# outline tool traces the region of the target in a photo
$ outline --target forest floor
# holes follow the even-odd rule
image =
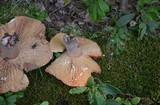
[[[102,74],[94,74],[94,76],[99,78],[102,82],[108,82],[113,85],[119,88],[123,93],[132,95],[133,96],[137,96],[141,98],[140,105],[156,105],[160,100],[160,39],[158,38],[143,37],[145,38],[138,42],[137,38],[133,37],[126,43],[127,47],[127,50],[117,57],[113,56],[113,49],[111,49],[109,43],[109,35],[98,35],[94,36],[94,33],[98,33],[107,24],[104,22],[98,23],[94,23],[90,22],[91,20],[87,17],[87,13],[86,8],[83,3],[78,0],[69,4],[64,6],[60,3],[54,2],[53,2],[21,4],[4,3],[0,3],[0,24],[5,24],[6,23],[16,16],[20,16],[21,15],[30,17],[35,18],[40,20],[47,26],[46,35],[48,42],[57,32],[64,32],[75,35],[89,38],[98,43],[102,51],[104,56],[96,60],[100,66],[102,70]],[[46,67],[41,68],[27,73],[30,83],[25,92],[24,97],[17,101],[17,105],[32,105],[35,103],[40,103],[44,101],[49,101],[50,105],[88,105],[87,94],[73,95],[69,94],[69,89],[72,88],[65,85],[54,77],[45,72],[44,70]],[[48,13],[46,14],[42,11],[41,11],[36,8],[43,8]]]

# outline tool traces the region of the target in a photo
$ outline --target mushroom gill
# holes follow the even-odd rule
[[[43,66],[49,62],[52,57],[52,52],[50,51],[49,44],[45,37],[45,26],[39,21],[35,19],[30,18],[23,16],[17,16],[9,22],[4,25],[0,25],[0,93],[4,93],[10,91],[11,91],[15,92],[23,89],[27,87],[29,83],[28,77],[24,74],[23,69],[28,72],[29,71],[40,67]]]
[[[61,33],[56,35],[53,38],[50,43],[50,46],[58,42],[57,46],[58,45],[60,45],[61,49],[65,49],[67,50],[48,67],[46,68],[46,72],[47,72],[53,75],[60,80],[65,84],[66,84],[69,86],[85,86],[88,79],[91,75],[92,72],[100,73],[101,71],[101,70],[98,64],[92,59],[89,57],[100,57],[101,55],[101,51],[98,45],[94,42],[88,39],[72,36],[66,35]],[[53,51],[58,51],[56,48],[51,47],[51,50]],[[54,42],[55,39],[59,39],[57,42],[57,40]],[[63,38],[62,36],[63,34]],[[53,50],[52,49],[53,48]]]

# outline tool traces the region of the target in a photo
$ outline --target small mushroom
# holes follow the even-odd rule
[[[77,37],[73,36],[66,35],[63,33],[59,33],[52,38],[50,42],[50,47],[53,52],[57,52],[62,51],[65,49],[67,50],[48,67],[47,67],[45,71],[53,75],[60,80],[65,84],[66,84],[69,86],[85,86],[88,79],[91,75],[92,72],[100,73],[101,71],[100,67],[99,66],[91,57],[100,57],[102,56],[101,51],[98,45],[94,42],[88,39],[84,38]],[[52,47],[56,45],[59,45],[56,47]]]
[[[0,93],[4,93],[10,91],[15,92],[23,89],[27,87],[29,83],[29,81],[26,75],[24,74],[23,69],[28,72],[29,71],[40,67],[43,66],[49,62],[52,57],[52,53],[50,50],[48,41],[45,38],[45,26],[39,21],[35,19],[30,18],[23,16],[18,16],[14,19],[13,19],[8,23],[4,25],[0,25]]]

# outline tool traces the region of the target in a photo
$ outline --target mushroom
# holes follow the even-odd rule
[[[4,25],[0,25],[0,93],[4,93],[9,91],[16,92],[21,90],[27,87],[29,83],[29,81],[26,75],[23,70],[27,72],[43,66],[49,62],[52,57],[52,53],[49,47],[49,43],[48,42],[45,38],[45,26],[39,21],[35,19],[30,18],[23,16],[17,16],[8,23]]]
[[[88,39],[84,38],[77,37],[73,36],[66,35],[65,33],[58,33],[51,39],[50,43],[50,47],[53,53],[54,52],[61,52],[65,49],[67,50],[59,57],[53,62],[52,62],[50,66],[47,67],[45,71],[53,75],[60,80],[65,84],[69,86],[85,86],[88,79],[91,75],[92,72],[100,73],[101,71],[100,67],[99,66],[91,57],[96,57],[94,58],[100,57],[102,56],[101,51],[98,45],[94,42]]]

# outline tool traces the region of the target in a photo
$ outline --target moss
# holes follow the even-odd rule
[[[101,47],[105,56],[97,60],[97,61],[100,65],[102,69],[102,73],[100,74],[94,75],[96,76],[101,80],[104,82],[109,82],[113,85],[117,86],[119,88],[125,93],[134,94],[141,97],[145,97],[154,98],[159,96],[160,92],[160,78],[159,80],[160,74],[160,54],[159,56],[160,48],[160,40],[154,40],[150,38],[146,38],[142,41],[138,41],[134,38],[127,43],[128,49],[127,47],[127,52],[124,53],[120,56],[116,58],[112,56],[111,51],[108,46],[107,38],[103,38],[99,37],[96,41]],[[17,105],[32,105],[36,103],[40,103],[44,101],[49,101],[50,105],[65,105],[66,102],[70,105],[88,105],[87,94],[75,95],[70,95],[68,92],[70,88],[54,77],[44,72],[45,67],[43,67],[42,70],[43,78],[40,74],[38,70],[30,71],[32,72],[27,73],[28,78],[29,76],[30,83],[28,87],[25,92],[25,94],[23,98],[18,100]],[[18,6],[7,4],[1,4],[0,7],[0,23],[5,23],[7,22],[15,16],[19,15],[23,15],[31,17],[34,15],[31,15],[29,11],[22,6]],[[86,36],[91,38],[91,35]]]
[[[106,42],[103,43],[103,45],[100,44],[102,48],[104,53],[106,53],[106,56],[98,60],[98,62],[101,66],[102,70],[102,73],[96,76],[104,82],[109,82],[119,88],[125,93],[136,95],[142,97],[148,97],[153,98],[157,97],[160,91],[160,79],[159,81],[160,73],[160,57],[158,52],[160,52],[159,45],[160,47],[160,45],[159,41],[157,41],[150,39],[144,39],[143,41],[139,42],[137,40],[133,40],[129,41],[128,46],[128,51],[122,55],[117,58],[111,57],[108,51],[108,48],[106,48]],[[33,71],[29,73],[28,72],[28,76],[30,81],[29,87],[26,90],[24,98],[18,101],[19,105],[23,104],[24,105],[39,103],[45,100],[49,101],[51,105],[55,105],[55,103],[59,102],[67,102],[71,105],[88,105],[87,96],[86,94],[76,95],[70,95],[68,92],[70,88],[54,77],[48,74],[43,71],[44,78],[41,77],[39,72],[37,71]],[[101,39],[101,43],[102,42],[106,40]]]
[[[98,77],[104,81],[109,81],[114,85],[118,87],[125,93],[135,94],[142,97],[156,97],[156,95],[160,93],[160,80],[158,79],[160,76],[160,57],[158,52],[160,52],[159,45],[160,47],[160,40],[155,40],[148,38],[146,38],[142,41],[138,41],[135,39],[133,39],[129,41],[127,47],[128,45],[127,51],[117,58],[114,58],[110,53],[106,47],[106,45],[102,44],[103,51],[106,55],[106,57],[103,57],[99,62],[102,68],[102,73]]]
[[[12,19],[16,16],[26,16],[37,19],[41,21],[45,19],[46,15],[46,11],[43,11],[38,9],[33,6],[35,5],[29,4],[20,4],[22,5],[15,4],[13,5],[9,3],[2,3],[1,5],[0,3],[1,8],[0,6],[0,23],[2,24],[7,22]]]
[[[33,105],[35,103],[40,103],[46,100],[49,101],[50,105],[55,105],[57,103],[68,103],[70,105],[75,105],[76,102],[76,105],[81,105],[88,102],[87,99],[86,95],[83,94],[79,95],[70,95],[69,92],[69,87],[65,85],[54,77],[44,72],[43,73],[43,78],[39,75],[41,74],[36,71],[31,71],[33,72],[28,73],[27,77],[28,75],[30,82],[29,87],[27,88],[25,92],[25,95],[22,100],[21,98],[18,102],[18,105],[22,105],[23,102],[23,105]]]
[[[17,5],[13,5],[6,3],[2,3],[4,4],[0,4],[0,23],[3,24],[7,22],[16,16],[21,15],[30,15],[28,14],[27,13],[27,9],[23,8],[19,8],[21,7]]]

